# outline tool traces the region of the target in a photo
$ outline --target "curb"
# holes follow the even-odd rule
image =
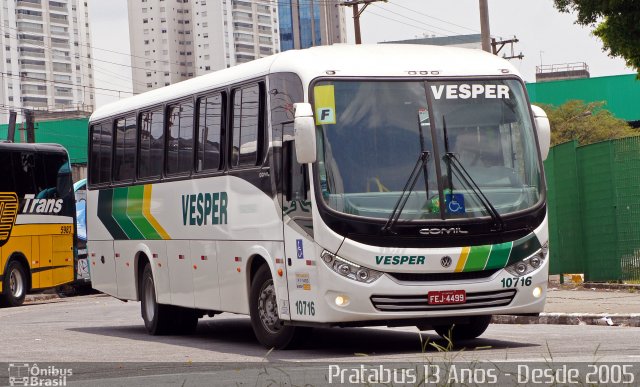
[[[629,290],[627,291],[635,290],[640,291],[640,285],[632,284],[628,284],[606,283],[598,283],[586,282],[581,285],[585,288],[589,289],[608,290]]]
[[[25,297],[25,301],[24,302],[25,304],[39,302],[60,298],[55,294],[30,294]]]
[[[503,324],[546,324],[569,325],[590,325],[613,326],[640,327],[640,314],[597,314],[575,313],[542,313],[538,316],[495,315],[492,317],[492,323]]]

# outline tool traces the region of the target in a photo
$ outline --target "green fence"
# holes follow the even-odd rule
[[[640,280],[640,137],[608,141],[579,147],[575,141],[553,147],[545,164],[548,188],[551,262],[551,274],[574,273],[585,273],[585,280],[596,281]]]

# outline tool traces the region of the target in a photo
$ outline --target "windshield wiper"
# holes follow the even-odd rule
[[[448,166],[449,178],[451,193],[453,196],[453,186],[451,172],[451,167],[458,173],[460,180],[464,184],[474,192],[494,222],[494,231],[502,231],[504,227],[504,222],[501,216],[480,188],[454,153],[450,151],[445,117],[443,115],[443,127],[445,151],[445,157],[448,161],[447,166]]]
[[[383,232],[389,232],[396,224],[408,199],[416,184],[417,180],[420,175],[420,171],[422,168],[425,172],[425,178],[428,179],[428,178],[425,166],[429,159],[430,153],[427,151],[421,151],[418,159],[404,187],[402,192],[395,205],[389,218],[381,230]]]
[[[504,226],[504,222],[501,216],[486,196],[475,182],[466,169],[453,152],[449,152],[445,154],[449,165],[459,176],[461,181],[477,195],[480,201],[494,221],[495,231],[501,231]]]

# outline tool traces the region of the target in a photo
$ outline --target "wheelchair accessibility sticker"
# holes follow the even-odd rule
[[[303,247],[303,243],[302,239],[298,239],[296,240],[297,258],[300,259],[304,259]]]
[[[447,193],[449,194],[445,194],[445,198],[446,208],[447,212],[451,214],[464,214],[465,210],[464,195],[462,194],[453,194]]]

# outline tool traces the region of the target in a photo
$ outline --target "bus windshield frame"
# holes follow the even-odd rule
[[[316,121],[318,144],[318,160],[313,166],[317,203],[321,214],[360,224],[385,224],[394,216],[393,209],[421,152],[430,154],[414,189],[406,193],[406,203],[396,216],[399,223],[418,225],[443,224],[487,223],[522,217],[544,207],[546,190],[537,136],[524,83],[520,78],[513,76],[479,76],[443,78],[316,78],[309,86],[310,100],[317,115],[327,98],[317,91],[317,86],[330,86],[334,89],[329,104],[334,103],[334,120],[347,119],[350,123],[342,125],[343,133],[372,131],[373,136],[332,136],[330,131],[338,126]],[[369,169],[376,163],[381,166],[377,173],[350,173],[359,179],[359,188],[354,188],[354,179],[346,176],[341,183],[336,183],[335,175],[340,173],[340,168]],[[371,155],[357,159],[357,151],[345,151],[358,142],[362,143],[374,150]],[[412,132],[410,136],[376,136],[379,129],[401,133]],[[484,139],[491,136],[498,139],[487,149],[482,149],[487,143]],[[396,114],[385,113],[385,106],[396,106]],[[379,152],[381,143],[391,152]],[[397,158],[405,161],[401,165],[396,163]]]

